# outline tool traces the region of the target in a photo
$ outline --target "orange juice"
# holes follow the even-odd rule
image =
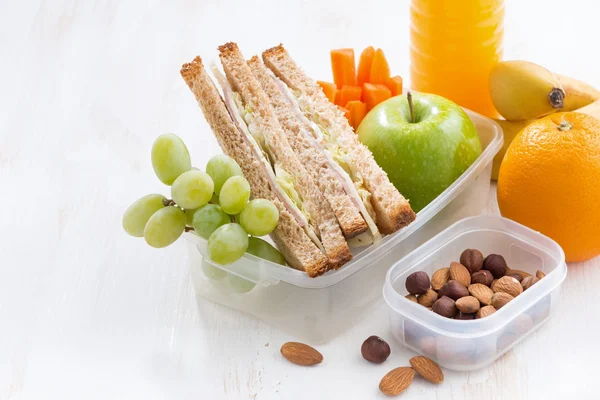
[[[503,50],[504,12],[504,0],[411,0],[411,86],[414,90],[442,95],[467,108],[491,117],[497,116],[489,94],[488,79],[491,68],[501,59]]]

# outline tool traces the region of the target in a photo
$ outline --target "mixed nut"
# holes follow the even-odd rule
[[[416,356],[409,359],[410,366],[399,367],[391,370],[380,381],[379,388],[381,392],[389,396],[394,396],[400,394],[409,387],[415,377],[415,372],[429,382],[435,384],[443,383],[444,377],[443,372],[437,363],[425,356]],[[284,358],[293,363],[304,366],[309,366],[321,363],[323,361],[323,357],[320,352],[308,345],[296,342],[288,342],[283,344],[280,351]],[[379,364],[384,362],[390,354],[390,346],[381,338],[377,336],[371,336],[363,342],[361,349],[361,353],[364,359],[373,363]]]
[[[411,274],[406,278],[405,284],[408,294],[406,298],[430,309],[434,312],[445,317],[460,320],[469,320],[487,317],[506,305],[545,276],[541,270],[536,271],[535,276],[523,271],[510,269],[502,255],[496,254],[490,254],[486,257],[477,249],[465,249],[460,256],[460,262],[452,262],[449,267],[440,268],[432,274],[431,279],[425,271],[418,271]]]

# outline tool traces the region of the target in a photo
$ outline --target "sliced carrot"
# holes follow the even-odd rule
[[[335,99],[337,88],[335,84],[333,83],[321,81],[317,81],[317,83],[322,89],[325,95],[328,99],[330,102],[335,103]]]
[[[393,96],[397,96],[402,94],[403,81],[401,76],[395,76],[387,79],[386,86],[390,89],[392,97]]]
[[[350,101],[346,104],[345,108],[349,110],[350,117],[349,118],[350,125],[356,130],[365,116],[367,112],[367,108],[366,104],[361,101]]]
[[[338,105],[338,109],[343,113],[346,118],[346,119],[350,120],[350,111],[347,109],[343,107]]]
[[[336,88],[336,92],[334,104],[339,105],[341,105],[341,90],[340,90]]]
[[[344,85],[341,90],[340,99],[338,105],[345,106],[348,102],[357,100],[360,101],[362,93],[362,87],[356,86]]]
[[[387,61],[385,57],[384,53],[381,49],[377,49],[374,54],[371,66],[370,74],[368,82],[375,84],[385,84],[390,77],[390,69]]]
[[[338,89],[341,89],[345,85],[356,85],[356,71],[354,54],[354,50],[350,48],[342,49],[331,50],[330,54],[331,58],[331,63],[334,81]]]
[[[374,54],[375,50],[371,45],[363,50],[360,56],[357,75],[357,81],[358,85],[362,86],[364,82],[369,82],[371,67]]]
[[[391,92],[389,88],[383,84],[379,84],[365,83],[363,86],[363,100],[366,104],[367,108],[369,111],[373,108],[378,104],[387,99],[391,97]]]

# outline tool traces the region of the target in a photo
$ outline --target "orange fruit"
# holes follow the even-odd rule
[[[567,261],[582,261],[600,255],[600,121],[594,117],[574,112],[566,112],[553,114],[533,122],[525,128],[514,138],[505,155],[499,171],[497,198],[502,215],[525,225],[550,237],[559,243],[565,252]]]

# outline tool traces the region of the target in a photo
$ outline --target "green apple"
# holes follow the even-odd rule
[[[416,213],[425,207],[457,179],[477,158],[482,151],[479,136],[472,122],[467,115],[458,105],[447,99],[437,95],[421,93],[412,93],[412,114],[407,95],[397,96],[382,102],[370,111],[363,120],[357,130],[359,140],[370,149],[379,165],[386,171],[391,181],[402,194],[410,200],[411,206]]]

